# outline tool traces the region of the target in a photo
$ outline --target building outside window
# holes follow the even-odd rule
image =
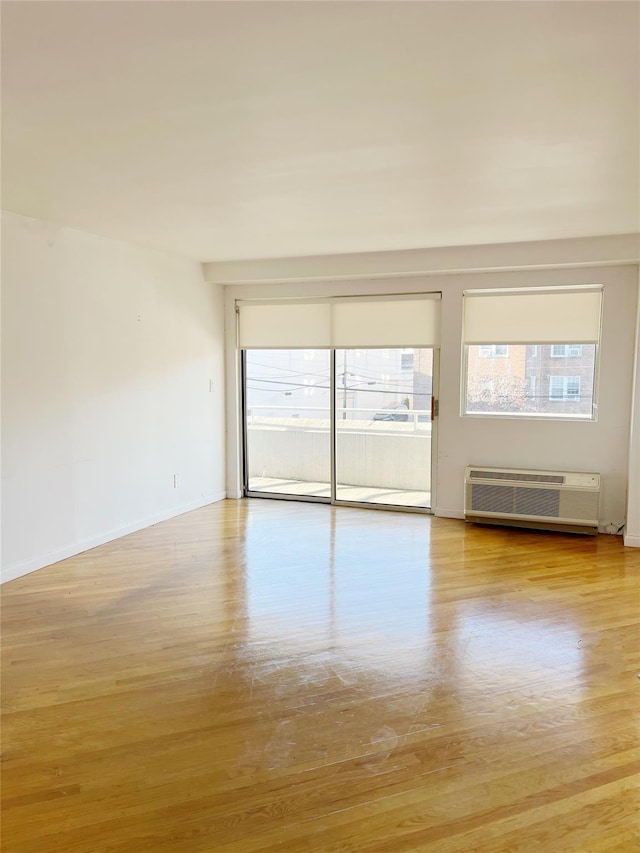
[[[596,345],[579,345],[580,355],[575,345],[539,345],[510,345],[506,356],[491,358],[481,355],[482,346],[468,346],[467,351],[465,398],[466,412],[476,414],[517,414],[573,416],[591,416],[592,410],[595,375]],[[560,349],[567,354],[563,360],[556,354]]]
[[[580,400],[581,381],[579,376],[550,376],[549,381],[549,400]]]
[[[509,347],[506,345],[480,345],[478,355],[482,358],[494,358],[498,357],[503,358],[507,358],[509,351]]]
[[[413,371],[414,367],[414,355],[413,351],[407,351],[401,353],[401,371]]]
[[[544,289],[530,288],[468,290],[464,292],[463,352],[461,410],[463,415],[515,416],[595,419],[597,363],[603,293],[601,284]]]
[[[582,357],[583,353],[583,347],[579,344],[571,344],[569,345],[552,345],[550,354],[552,358],[567,357]]]

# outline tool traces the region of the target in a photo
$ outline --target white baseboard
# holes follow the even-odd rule
[[[444,508],[438,507],[433,510],[433,515],[437,517],[460,519],[464,519],[464,511]]]
[[[640,547],[640,534],[625,534],[623,540],[625,546],[630,547]]]
[[[222,500],[226,498],[226,492],[217,492],[200,498],[196,500],[110,530],[97,536],[75,542],[67,546],[9,567],[2,571],[1,583],[5,583],[63,560],[127,535],[191,511]]]

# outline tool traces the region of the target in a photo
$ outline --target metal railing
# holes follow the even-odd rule
[[[430,411],[424,410],[385,410],[368,408],[348,410],[350,418],[343,420],[339,408],[336,413],[335,453],[341,482],[356,486],[425,491],[430,491],[431,431]],[[247,461],[249,478],[289,479],[304,482],[327,482],[332,439],[330,417],[326,407],[301,407],[261,405],[252,407],[247,413]],[[407,421],[373,420],[377,413],[392,414],[396,413],[407,417]]]
[[[394,426],[394,432],[407,432],[407,425],[411,425],[411,431],[422,431],[431,429],[431,410],[405,409],[355,408],[336,406],[336,418],[338,429],[371,428],[375,427],[377,431]],[[264,405],[252,405],[247,411],[247,423],[248,427],[263,426],[279,426],[296,427],[302,429],[330,429],[330,410],[325,407]],[[320,413],[317,417],[300,413]],[[312,420],[317,422],[312,425],[304,422]],[[347,416],[344,420],[343,415]]]

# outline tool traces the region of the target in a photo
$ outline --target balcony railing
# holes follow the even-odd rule
[[[338,409],[336,413],[336,463],[338,482],[350,485],[393,489],[430,491],[431,445],[431,423],[429,410],[382,410],[378,408]],[[251,406],[247,414],[249,477],[297,480],[305,482],[328,482],[330,478],[330,418],[326,407],[274,406]],[[374,415],[406,416],[407,420],[374,420]]]

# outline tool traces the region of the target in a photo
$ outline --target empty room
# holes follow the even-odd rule
[[[1,556],[2,560],[2,853],[628,853],[639,848],[640,568],[640,4],[633,2],[354,1],[2,0]]]

